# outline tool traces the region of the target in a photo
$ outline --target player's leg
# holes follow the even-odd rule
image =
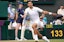
[[[38,38],[38,36],[43,39],[47,41],[48,42],[49,42],[49,41],[46,36],[42,36],[37,29],[37,24],[33,24],[32,27],[34,31],[34,38],[37,42]]]
[[[45,36],[41,36],[43,35],[38,32],[39,39],[40,38],[41,38],[46,41],[49,42],[50,42],[48,38]]]
[[[17,22],[17,25],[15,29],[15,39],[18,40],[19,40],[18,37],[18,30],[21,25],[22,25],[23,19],[20,17],[19,16],[16,22]]]
[[[8,26],[9,29],[12,29],[12,24],[14,21],[15,20],[10,18],[9,20],[10,22]]]
[[[21,25],[20,23],[17,23],[17,25],[15,29],[15,39],[18,40],[19,40],[18,37],[18,30]]]
[[[44,40],[48,42],[50,42],[48,38],[45,36],[41,36],[43,35],[38,32],[38,36]],[[41,29],[44,27],[43,21],[42,23],[41,20],[39,24]]]
[[[29,29],[32,33],[33,40],[34,38],[34,31],[32,27],[33,26],[29,26]]]
[[[19,40],[27,40],[24,38],[25,28],[26,28],[25,25],[23,25],[21,31],[21,39]]]
[[[49,42],[50,42],[46,36],[41,36],[43,35],[38,32],[39,39],[40,38],[41,38],[46,41]]]
[[[22,23],[21,33],[21,37],[20,41],[24,40],[28,40],[24,38],[25,29],[26,27],[26,23],[25,25],[26,20],[24,19]]]
[[[34,31],[34,35],[36,35],[36,34],[40,37],[38,38],[42,38],[42,36],[37,29],[37,24],[33,24],[32,27]],[[34,36],[34,38],[35,38],[35,37]]]
[[[10,22],[8,26],[8,29],[11,29],[12,27],[12,22]]]
[[[37,24],[35,22],[32,26],[32,27],[34,31],[34,40],[37,42],[38,40],[38,35]]]

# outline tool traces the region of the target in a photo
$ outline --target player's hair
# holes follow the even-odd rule
[[[29,2],[34,3],[32,1],[28,1],[29,4]]]
[[[9,8],[9,5],[12,5],[9,1],[8,6]]]

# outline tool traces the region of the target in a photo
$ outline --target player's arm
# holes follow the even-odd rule
[[[56,16],[58,14],[54,13],[47,11],[41,9],[37,7],[37,10],[43,14],[47,14]]]
[[[16,10],[15,18],[15,22],[18,18],[18,12]]]
[[[9,12],[8,15],[8,21],[10,17],[10,16]]]
[[[24,15],[23,18],[26,18],[27,15],[24,11]]]
[[[26,18],[28,11],[29,10],[25,9],[24,14],[24,18]]]
[[[25,19],[27,15],[27,10],[25,9],[23,17],[24,18],[23,21],[22,25],[25,25],[26,20]]]
[[[10,17],[10,12],[11,14],[10,9],[10,8],[8,6],[8,20]]]
[[[41,13],[46,14],[47,14],[55,16],[58,14],[47,11],[44,11]]]

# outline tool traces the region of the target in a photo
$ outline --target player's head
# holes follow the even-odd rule
[[[8,6],[11,7],[12,5],[10,2]]]
[[[22,8],[23,7],[23,3],[21,2],[18,3],[18,8]]]
[[[31,7],[29,8],[33,7],[33,4],[30,0],[28,3],[28,7]]]
[[[64,6],[60,6],[60,9],[64,9]]]

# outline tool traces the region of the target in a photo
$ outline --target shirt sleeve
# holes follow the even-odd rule
[[[8,8],[8,13],[11,13],[9,6]]]
[[[10,9],[10,7],[8,7],[8,13],[13,14]]]
[[[27,15],[28,13],[28,9],[25,9],[24,13]]]
[[[39,12],[43,12],[43,10],[37,7],[37,11]]]
[[[58,8],[57,14],[61,14],[60,8],[59,10]]]

